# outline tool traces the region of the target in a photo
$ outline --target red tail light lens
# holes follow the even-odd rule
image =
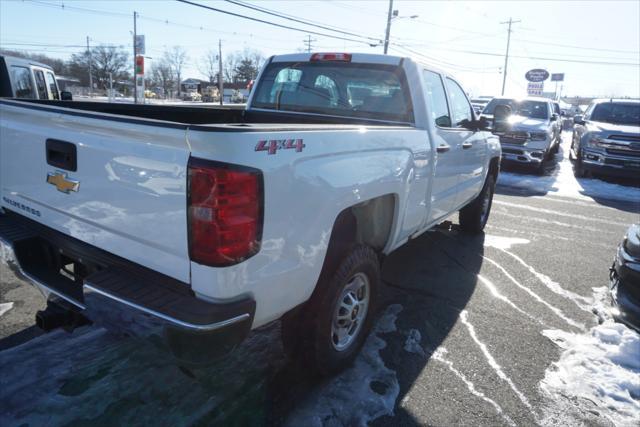
[[[334,61],[347,62],[351,62],[352,55],[348,53],[314,53],[310,59],[311,62],[326,61]]]
[[[260,170],[191,158],[189,162],[188,173],[188,193],[189,248],[191,261],[212,266],[226,266],[238,263],[257,253],[260,247],[263,218],[263,179]]]

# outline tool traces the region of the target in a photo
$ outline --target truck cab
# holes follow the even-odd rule
[[[0,97],[4,97],[24,99],[55,100],[71,100],[72,96],[70,92],[60,91],[54,71],[51,67],[45,64],[27,59],[9,56],[0,56]]]

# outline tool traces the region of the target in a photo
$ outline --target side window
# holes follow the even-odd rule
[[[38,94],[38,98],[41,99],[48,99],[48,94],[45,81],[44,75],[42,71],[40,70],[34,70],[34,74],[36,82],[36,86]]]
[[[425,89],[425,98],[433,120],[438,127],[451,127],[451,121],[445,92],[442,80],[439,74],[426,70],[423,73],[423,77]]]
[[[59,93],[56,82],[55,77],[51,72],[47,72],[46,75],[46,79],[52,99],[57,100],[61,99],[60,98]]]
[[[447,88],[451,105],[452,121],[455,127],[459,127],[460,123],[465,120],[471,121],[473,118],[471,106],[468,101],[464,92],[460,86],[456,82],[449,78],[447,78]]]
[[[29,68],[17,66],[11,66],[11,79],[13,83],[16,98],[28,98],[32,99],[35,98],[35,94],[31,77],[31,73]]]

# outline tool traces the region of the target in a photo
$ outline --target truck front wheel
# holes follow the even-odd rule
[[[488,219],[492,204],[492,202],[495,186],[495,178],[493,174],[488,174],[481,192],[478,197],[459,211],[459,221],[461,229],[466,232],[476,234],[482,232]]]
[[[359,352],[370,330],[380,282],[380,268],[377,255],[369,246],[359,245],[353,248],[341,262],[331,278],[325,283],[318,283],[317,288],[310,300],[294,316],[284,316],[282,327],[283,343],[287,352],[295,357],[304,357],[321,375],[328,375],[337,372],[350,364]]]

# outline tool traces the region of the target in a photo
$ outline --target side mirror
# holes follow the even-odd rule
[[[62,91],[60,94],[60,99],[64,101],[72,101],[73,99],[72,93],[68,91]]]
[[[553,113],[551,116],[550,121],[557,121],[558,117],[558,114],[557,113]]]
[[[582,115],[575,115],[573,119],[574,123],[574,124],[583,125],[585,124],[584,116]]]
[[[494,108],[493,121],[493,126],[492,133],[497,134],[503,133],[507,131],[509,127],[508,119],[512,112],[511,106],[507,105],[500,104]]]

